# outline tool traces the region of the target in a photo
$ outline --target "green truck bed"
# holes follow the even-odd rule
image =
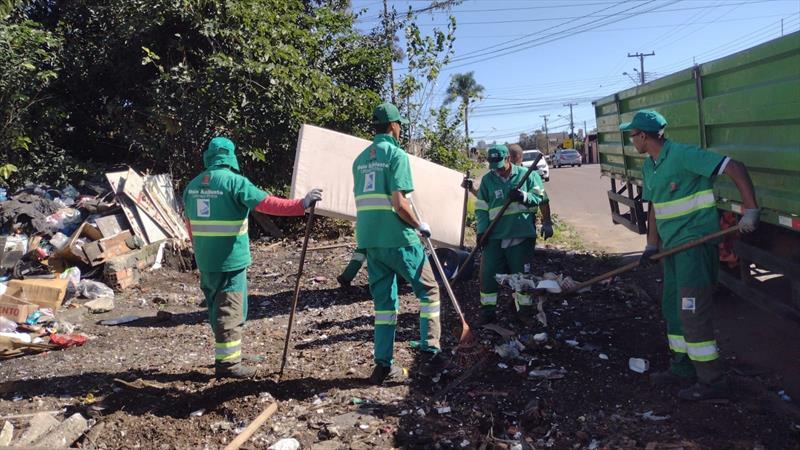
[[[594,101],[597,123],[600,160],[602,173],[623,182],[641,186],[641,168],[644,159],[618,130],[619,123],[630,121],[636,111],[647,108],[658,110],[669,122],[666,132],[667,138],[684,143],[694,143],[707,150],[730,156],[746,164],[754,182],[758,201],[762,208],[761,221],[800,232],[800,31],[723,58],[687,69],[645,84]],[[741,212],[741,201],[737,190],[728,177],[718,177],[714,189],[720,209]]]

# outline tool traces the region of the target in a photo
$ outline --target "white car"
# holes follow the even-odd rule
[[[528,169],[532,163],[541,153],[539,150],[524,150],[523,153],[523,158],[522,165]],[[549,167],[546,160],[543,156],[537,164],[537,171],[541,177],[545,181],[549,181]]]

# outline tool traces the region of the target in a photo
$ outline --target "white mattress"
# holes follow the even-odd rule
[[[323,188],[323,201],[316,205],[316,213],[324,216],[355,221],[356,211],[353,189],[352,164],[355,159],[372,142],[345,134],[310,125],[303,125],[300,130],[292,180],[291,197],[298,198],[314,187]],[[422,217],[431,226],[433,239],[437,244],[456,247],[460,242],[464,192],[460,185],[463,177],[461,173],[415,156],[409,155],[415,190],[413,194],[414,202]]]

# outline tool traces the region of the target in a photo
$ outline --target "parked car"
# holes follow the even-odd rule
[[[523,152],[523,158],[522,165],[528,169],[541,152],[535,149],[533,150],[527,150]],[[549,167],[546,159],[542,157],[537,164],[537,171],[541,177],[545,181],[549,181]]]
[[[553,159],[553,163],[554,167],[558,168],[562,166],[569,165],[573,167],[576,165],[580,167],[582,163],[582,157],[580,153],[576,150],[572,149],[560,149],[555,152]]]

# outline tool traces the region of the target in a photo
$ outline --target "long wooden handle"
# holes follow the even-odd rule
[[[665,251],[653,255],[650,259],[656,261],[685,250],[699,245],[711,240],[719,238],[739,230],[739,224],[738,225],[722,230],[716,232],[698,239],[680,245]],[[578,291],[584,288],[609,278],[631,270],[639,266],[640,262],[638,259],[636,261],[593,278],[587,281],[583,282],[564,292],[566,294]]]
[[[491,222],[474,248],[472,249],[465,262],[459,269],[453,278],[453,281],[457,281],[462,274],[466,266],[471,263],[474,256],[478,248],[480,248],[489,236],[512,202],[509,194],[509,197],[495,218]],[[537,165],[543,156],[540,152],[537,157],[533,162],[521,180],[517,184],[515,189],[520,189],[536,168]]]
[[[303,272],[308,243],[315,213],[316,200],[311,205],[309,216],[307,220],[304,239],[302,248],[294,291],[294,295],[284,345],[282,360],[279,372],[278,380],[280,381],[287,361],[288,349],[292,331],[293,323],[298,301],[300,288],[301,279]]]
[[[223,450],[238,450],[261,426],[277,411],[278,403],[272,403],[258,416],[229,444]]]

